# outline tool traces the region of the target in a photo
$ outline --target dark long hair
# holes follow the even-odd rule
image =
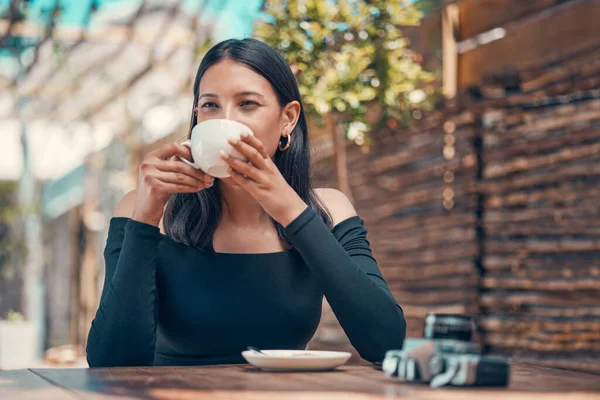
[[[299,119],[292,133],[290,148],[284,151],[277,150],[274,158],[274,162],[288,183],[296,192],[323,220],[330,229],[332,228],[332,219],[325,206],[315,193],[311,182],[310,155],[307,124],[296,80],[288,64],[278,52],[266,44],[254,39],[245,39],[241,40],[231,39],[215,45],[203,58],[197,72],[194,84],[194,97],[188,139],[197,120],[194,110],[198,102],[200,80],[209,67],[223,60],[228,59],[247,66],[268,80],[277,94],[279,104],[282,108],[294,100],[300,102],[302,108]],[[214,252],[213,243],[213,235],[221,220],[222,212],[222,199],[217,185],[196,193],[172,195],[168,203],[164,217],[165,233],[178,242],[205,250]],[[280,224],[272,220],[282,241],[291,244]]]

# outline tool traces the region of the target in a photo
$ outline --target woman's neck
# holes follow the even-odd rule
[[[222,200],[222,221],[228,223],[239,226],[254,226],[271,222],[271,218],[254,198],[244,189],[240,187],[218,181],[219,188]]]

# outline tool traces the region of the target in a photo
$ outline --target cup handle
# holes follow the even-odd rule
[[[199,169],[199,166],[194,163],[196,162],[192,162],[178,155],[177,157],[182,161],[187,164],[197,169]],[[191,141],[189,140],[185,140],[187,141],[181,142],[182,145],[191,149]],[[198,144],[198,146],[199,148],[200,144]]]

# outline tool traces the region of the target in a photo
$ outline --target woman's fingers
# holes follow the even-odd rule
[[[249,162],[253,164],[256,168],[261,169],[266,167],[265,157],[261,154],[259,150],[251,145],[240,140],[233,139],[229,139],[228,141],[230,145],[247,158]]]
[[[214,183],[214,178],[202,171],[191,166],[186,164],[180,160],[172,158],[168,160],[158,160],[156,164],[157,169],[168,172],[175,173],[179,173],[184,174],[199,180],[204,183],[209,184]]]
[[[157,168],[153,175],[153,176],[163,182],[182,185],[189,186],[198,190],[211,186],[212,184],[203,181],[193,176],[191,176],[181,172],[173,172],[165,171]]]
[[[260,153],[263,158],[269,158],[269,156],[262,142],[256,137],[252,135],[246,133],[242,133],[241,138],[242,141],[248,144],[253,147]]]
[[[160,191],[169,195],[179,193],[194,193],[198,192],[204,188],[200,188],[183,184],[164,181],[160,180],[161,179],[156,178],[155,185]]]
[[[237,158],[230,156],[222,151],[220,157],[236,172],[256,182],[260,182],[261,172],[254,165],[246,161],[243,161]]]
[[[227,170],[227,171],[230,175],[231,179],[235,182],[240,186],[244,188],[245,188],[248,183],[253,182],[243,175],[239,173],[234,169],[230,166],[229,166]]]
[[[187,147],[178,142],[173,142],[166,145],[160,147],[149,154],[149,156],[157,158],[161,160],[169,160],[173,156],[179,156],[184,158],[190,161],[193,159],[190,148]]]

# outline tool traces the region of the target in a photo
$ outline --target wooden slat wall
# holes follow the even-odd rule
[[[356,145],[349,148],[349,174],[354,202],[360,216],[365,220],[374,254],[393,294],[403,308],[407,319],[409,337],[422,336],[423,322],[427,313],[431,311],[472,314],[477,314],[478,273],[474,263],[478,250],[475,235],[477,196],[475,191],[476,163],[474,140],[473,115],[469,113],[454,115],[444,130],[444,124],[447,120],[444,115],[436,113],[421,124],[407,129],[379,132],[375,138],[376,146],[369,154],[362,154]],[[323,321],[310,347],[352,350],[329,307],[325,305]],[[333,160],[326,157],[315,165],[315,177],[319,186],[336,187]],[[452,142],[453,154],[447,152],[447,159],[442,155],[446,142]],[[449,209],[444,208],[444,193],[454,204],[446,203]],[[453,172],[452,180],[446,172]]]
[[[409,336],[421,336],[424,315],[432,311],[477,314],[485,345],[493,353],[510,355],[539,364],[600,373],[600,187],[600,34],[600,1],[572,0],[563,4],[562,9],[540,14],[525,23],[512,25],[505,38],[465,53],[459,60],[462,82],[476,85],[475,98],[463,90],[453,108],[433,114],[408,129],[374,133],[376,147],[365,156],[355,146],[349,149],[350,178],[356,208],[366,222],[372,247],[389,286],[406,313]],[[325,305],[323,321],[310,347],[317,348],[351,349],[331,310]],[[481,26],[471,27],[473,33],[495,18],[492,5],[515,4],[510,17],[498,16],[499,21],[521,16],[558,3],[553,1],[532,1],[520,6],[515,1],[464,1],[460,5],[487,4],[487,13],[480,14]],[[315,173],[320,186],[336,187],[333,162],[327,155],[316,163]],[[510,73],[511,88],[506,87],[501,73],[505,64],[517,67]],[[452,189],[454,204],[452,210],[442,208],[446,189]],[[450,142],[457,153],[448,160],[442,154]],[[443,179],[452,170],[453,179]]]
[[[600,186],[600,51],[566,61],[551,68],[521,71],[523,91],[515,93],[492,90],[494,97],[467,105],[469,112],[457,109],[431,115],[423,122],[397,133],[381,132],[375,137],[376,147],[366,156],[351,146],[349,157],[350,178],[356,208],[366,222],[372,247],[391,290],[406,312],[409,336],[421,336],[423,319],[428,311],[475,314],[484,333],[483,341],[493,353],[514,355],[535,363],[600,372]],[[351,349],[331,310],[325,305],[323,322],[310,347],[317,348]],[[317,163],[315,173],[320,186],[335,186],[332,159],[326,158]],[[445,189],[453,190],[455,205],[450,211],[442,207]],[[453,142],[456,154],[450,161],[443,157],[443,148]],[[452,182],[445,181],[444,176],[450,170],[454,175]],[[480,274],[475,264],[479,259],[483,268]],[[478,139],[482,138],[482,146],[474,146]],[[448,140],[449,131],[455,139]]]
[[[598,201],[600,192],[600,50],[548,68],[522,72],[522,91],[480,104],[483,126],[483,178],[478,189],[485,196],[483,222],[485,237],[484,267],[481,326],[486,330],[485,341],[497,353],[510,353],[542,364],[600,372],[600,209]]]
[[[506,36],[502,39],[478,47],[459,56],[459,72],[458,85],[460,89],[481,85],[483,77],[501,72],[506,67],[513,67],[520,70],[541,66],[556,60],[568,58],[579,52],[584,52],[600,46],[600,2],[595,0],[572,0],[561,5],[561,10],[551,13],[539,13],[535,18],[525,23],[518,23],[513,26],[506,25]],[[460,19],[460,26],[469,26],[461,14]]]
[[[458,0],[457,4],[459,8],[460,18],[460,25],[458,35],[458,40],[464,40],[516,20],[565,2],[570,0]]]

